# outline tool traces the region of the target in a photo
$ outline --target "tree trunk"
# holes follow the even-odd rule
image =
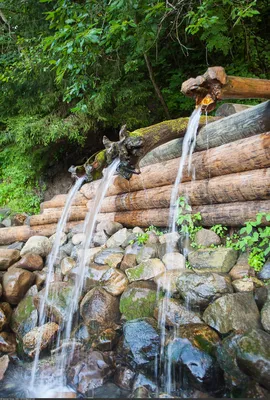
[[[65,205],[68,194],[60,194],[55,196],[51,199],[51,200],[43,202],[40,206],[41,212],[42,212],[46,209],[62,207],[66,206]],[[85,206],[88,200],[87,199],[82,193],[78,192],[73,202],[73,206]]]
[[[30,217],[30,226],[45,225],[54,223],[58,222],[58,221],[61,217],[63,210],[62,208],[50,209],[51,211],[50,212],[46,212],[39,215],[34,215]],[[68,221],[76,221],[81,220],[85,218],[87,212],[87,208],[85,207],[72,207],[68,217]]]
[[[227,175],[210,179],[188,182],[179,185],[178,195],[186,197],[191,206],[197,205],[236,202],[258,200],[270,200],[270,192],[269,188],[270,178],[270,168],[246,172]],[[110,197],[106,197],[102,203],[101,212],[128,211],[161,208],[169,208],[172,189],[174,185],[168,185],[124,194]],[[87,207],[91,209],[94,200],[90,200]]]

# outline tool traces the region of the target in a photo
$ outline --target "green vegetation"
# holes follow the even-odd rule
[[[61,0],[0,0],[0,80],[1,84],[0,105],[0,206],[8,205],[15,211],[35,212],[42,197],[47,168],[68,158],[69,165],[77,163],[78,154],[89,156],[101,147],[100,139],[104,132],[114,135],[122,124],[126,123],[129,130],[146,126],[170,118],[189,115],[194,105],[192,100],[183,96],[179,90],[182,82],[186,79],[204,72],[208,65],[223,65],[228,74],[268,78],[270,46],[267,41],[268,27],[266,23],[268,12],[268,0],[231,0],[173,1],[119,0],[107,1],[85,0],[81,1]]]
[[[178,210],[177,225],[180,226],[180,233],[186,235],[190,238],[192,247],[198,246],[195,243],[195,233],[202,229],[202,226],[199,226],[198,223],[202,218],[200,213],[192,214],[191,215],[192,209],[192,208],[188,203],[185,197],[181,196],[182,197],[179,197],[177,201],[178,205]]]

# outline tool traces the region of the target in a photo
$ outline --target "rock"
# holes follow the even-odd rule
[[[128,286],[126,290],[123,293],[120,299],[120,311],[123,315],[122,317],[127,320],[135,319],[145,317],[152,317],[153,315],[157,299],[156,286],[153,282],[135,282]]]
[[[1,332],[0,335],[0,352],[7,353],[14,353],[16,350],[16,338],[14,333],[8,332]]]
[[[38,318],[38,312],[34,304],[33,296],[26,296],[18,305],[14,311],[12,315],[11,322],[11,328],[21,339],[29,332],[37,326]]]
[[[162,261],[164,264],[167,270],[184,270],[186,269],[185,264],[186,263],[185,258],[183,255],[178,252],[173,252],[171,253],[167,253],[163,256]]]
[[[5,226],[6,227],[11,227],[12,225],[12,221],[10,217],[8,217],[4,219],[1,221],[1,224]]]
[[[214,272],[219,273],[226,273],[230,271],[234,265],[237,259],[237,253],[234,249],[228,248],[221,248],[213,249],[207,248],[209,249],[200,249],[196,251],[189,253],[188,259],[193,269],[198,273]]]
[[[7,355],[5,355],[0,358],[0,381],[2,381],[4,377],[6,371],[9,365],[9,356]]]
[[[103,265],[108,265],[111,267],[117,267],[121,262],[122,261],[124,252],[122,248],[118,247],[114,248],[111,248],[103,249],[95,255],[94,259],[95,263]]]
[[[207,307],[203,315],[203,320],[214,329],[223,334],[227,333],[233,330],[245,331],[249,329],[261,327],[260,320],[260,314],[254,299],[252,293],[242,293],[228,294],[218,299]]]
[[[12,219],[12,224],[16,226],[20,226],[23,225],[28,217],[29,216],[25,213],[18,213],[14,215]]]
[[[36,279],[35,283],[39,291],[41,289],[46,280],[47,272],[43,270],[41,271],[34,271],[33,274],[35,275]]]
[[[34,328],[23,337],[23,347],[24,351],[29,357],[33,358],[35,355],[37,346],[40,340],[40,352],[49,346],[49,345],[55,337],[60,327],[54,322],[50,322],[38,327]],[[41,335],[41,339],[39,339],[40,337]]]
[[[154,315],[157,320],[158,320],[163,311],[165,314],[164,318],[166,326],[176,326],[178,327],[183,325],[195,323],[202,324],[202,320],[200,319],[200,315],[188,309],[176,299],[164,298],[159,303],[157,308],[155,308]]]
[[[159,289],[165,292],[171,292],[169,293],[174,294],[178,293],[178,289],[176,285],[176,283],[180,275],[186,271],[178,270],[179,271],[175,270],[168,271],[166,270],[165,272],[159,275],[154,278],[154,281],[157,285]]]
[[[188,339],[192,344],[192,345],[196,347],[200,350],[207,353],[212,356],[215,356],[216,348],[221,342],[218,334],[212,329],[208,325],[201,323],[193,323],[187,324],[180,326],[178,333],[179,333],[179,337]]]
[[[11,267],[13,267],[25,269],[34,272],[32,271],[37,271],[42,270],[43,266],[43,261],[42,257],[36,254],[28,253],[27,253],[17,262]]]
[[[85,238],[85,234],[81,233],[76,233],[78,234],[74,234],[72,238],[72,244],[75,246],[81,244],[83,241],[84,243]]]
[[[93,349],[97,349],[101,351],[110,351],[114,348],[117,343],[119,338],[119,334],[114,330],[110,328],[109,328],[99,334],[96,340],[92,343],[92,347]]]
[[[138,387],[133,391],[129,397],[131,398],[135,398],[135,399],[139,398],[143,398],[143,399],[147,398],[151,398],[151,395],[148,389],[144,387]]]
[[[88,327],[90,332],[97,333],[109,328],[113,327],[118,322],[120,318],[119,307],[119,300],[101,288],[92,288],[84,297],[80,305],[80,313],[82,317],[84,322]]]
[[[70,256],[72,252],[74,245],[73,247],[72,241],[67,242],[65,245],[64,245],[60,247],[60,251],[64,253],[68,256]]]
[[[123,225],[117,222],[109,221],[101,221],[97,226],[97,231],[104,231],[108,236],[112,236],[113,235],[117,232],[123,228]]]
[[[214,231],[207,229],[200,229],[195,235],[195,242],[200,246],[208,247],[212,245],[218,245],[221,243],[221,239],[220,238]]]
[[[66,257],[62,259],[61,264],[61,273],[64,275],[68,275],[76,266],[76,262],[73,258],[69,257]]]
[[[158,389],[157,384],[150,379],[145,376],[144,374],[140,373],[136,376],[136,377],[133,384],[133,391],[134,391],[139,388],[145,388],[150,391],[148,392],[156,393]]]
[[[1,297],[3,292],[2,285],[0,283],[0,297]]]
[[[43,236],[33,236],[29,238],[21,251],[21,256],[22,256],[28,253],[32,253],[40,255],[41,257],[45,257],[50,253],[52,246],[52,245],[50,241],[47,237]]]
[[[233,289],[231,285],[230,279],[228,276],[224,276],[214,273],[206,273],[197,275],[192,273],[187,272],[180,275],[177,281],[176,285],[180,293],[180,294],[191,307],[197,306],[202,309],[206,308],[209,304],[218,298],[228,293],[233,293]]]
[[[142,229],[139,227],[134,227],[132,230],[133,233],[139,234],[143,234],[144,233],[143,229]]]
[[[91,245],[94,247],[98,246],[102,246],[105,245],[109,237],[108,236],[104,231],[101,231],[94,234]]]
[[[270,279],[270,258],[264,265],[260,272],[258,274],[259,279],[267,280]]]
[[[20,253],[18,250],[8,249],[0,249],[0,270],[2,271],[6,270],[13,264],[17,261],[18,261],[20,257]]]
[[[113,372],[113,369],[111,360],[100,352],[91,350],[90,351],[82,355],[76,364],[71,367],[68,372],[68,377],[71,384],[76,387],[78,392],[87,396],[91,396],[91,391],[103,385],[111,376]]]
[[[130,391],[121,388],[117,386],[112,382],[108,381],[110,382],[106,382],[103,386],[99,387],[94,391],[95,395],[95,398],[102,399],[102,398],[119,399],[128,399],[130,394]],[[91,392],[89,394],[91,397]]]
[[[148,238],[146,242],[146,246],[150,245],[154,245],[159,243],[159,238],[155,232],[153,231],[148,231],[147,234],[148,234]]]
[[[120,267],[121,270],[124,271],[129,268],[133,268],[137,264],[136,259],[136,255],[134,254],[125,254],[122,260]]]
[[[265,387],[270,391],[270,349],[269,345],[270,341],[270,335],[267,333],[259,329],[253,329],[249,332],[247,332],[240,337],[237,342],[236,353],[237,363],[242,371],[256,381]]]
[[[106,244],[107,247],[109,248],[114,247],[118,247],[122,245],[128,237],[129,233],[127,229],[128,228],[122,228],[111,236],[108,240]]]
[[[130,352],[133,360],[139,367],[146,366],[148,367],[152,365],[156,357],[159,353],[160,341],[159,335],[156,326],[156,321],[150,318],[142,318],[140,319],[136,319],[126,322],[123,327],[124,339],[124,349]]]
[[[89,342],[92,336],[89,333],[86,325],[82,323],[78,325],[77,325],[73,331],[71,337],[80,342]]]
[[[48,316],[51,315],[56,322],[60,325],[67,321],[70,312],[69,308],[74,292],[73,287],[67,283],[63,282],[55,282],[51,283],[48,291],[48,295],[44,305],[45,312]],[[39,309],[41,299],[44,297],[46,288],[44,288],[34,298],[34,302],[35,306]]]
[[[157,257],[157,246],[153,245],[144,245],[139,251],[136,257],[136,261],[138,265],[139,264],[151,258],[153,258]]]
[[[6,300],[11,304],[15,305],[19,303],[24,296],[28,290],[34,283],[36,276],[31,272],[20,268],[16,268],[11,267],[3,276],[3,293]]]
[[[165,271],[165,267],[161,260],[157,259],[158,258],[153,258],[141,263],[141,264],[132,268],[126,269],[126,271],[125,272],[130,282],[142,280],[149,280],[161,274]]]
[[[85,252],[85,265],[87,265],[91,264],[94,260],[96,254],[100,252],[102,248],[100,247],[97,247],[95,248],[86,249]],[[78,256],[78,262],[80,262],[82,258],[83,256],[84,258],[84,251],[83,249],[79,249],[77,252]],[[74,257],[71,254],[72,258]]]
[[[141,250],[142,246],[137,243],[133,243],[135,244],[132,244],[126,247],[125,250],[124,254],[126,255],[127,254],[132,254],[137,255],[140,250]]]
[[[235,265],[231,270],[229,273],[229,276],[230,274],[232,280],[235,280],[244,278],[248,276],[255,276],[255,272],[254,269],[249,266],[248,261],[248,254],[246,253],[242,253],[239,257],[236,264]]]
[[[263,307],[261,311],[261,322],[263,327],[266,332],[270,333],[270,292],[268,292],[268,298]]]
[[[70,233],[74,234],[72,235],[79,233],[83,233],[84,227],[84,223],[79,223],[81,224],[78,224],[72,227],[70,231]]]
[[[115,296],[122,294],[127,287],[129,282],[124,272],[121,271],[115,268],[111,268],[105,272],[101,279],[100,283],[103,288],[104,289],[109,293]]]
[[[260,287],[255,289],[255,293],[254,298],[256,302],[258,308],[260,311],[266,302],[268,297],[268,293],[270,289],[270,286],[263,286],[265,287]]]
[[[62,231],[60,238],[60,246],[63,246],[67,241],[67,235],[63,232]],[[49,237],[49,240],[51,244],[51,249],[56,239],[56,233],[54,234],[53,235]]]
[[[12,309],[8,302],[3,302],[1,303],[0,304],[0,331],[1,331],[7,327],[9,325],[12,313]]]
[[[158,249],[158,257],[162,259],[165,254],[168,253],[174,252],[178,252],[178,244],[180,237],[180,235],[176,232],[173,232],[169,233],[159,236],[159,241],[160,245]]]
[[[237,279],[232,282],[232,285],[236,292],[253,292],[254,288],[254,284],[252,280],[248,278],[245,278],[241,279]]]
[[[133,383],[135,376],[135,372],[133,371],[127,367],[123,366],[116,368],[116,372],[114,376],[114,381],[118,387],[125,389],[130,390],[132,389]]]
[[[11,249],[20,251],[23,247],[24,246],[24,242],[15,242],[8,246],[8,249]]]

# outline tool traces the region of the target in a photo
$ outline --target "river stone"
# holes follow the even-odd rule
[[[76,233],[78,234],[74,234],[72,238],[72,243],[75,247],[76,246],[82,243],[83,241],[84,243],[85,238],[85,234],[81,233]]]
[[[1,332],[0,335],[0,353],[15,353],[16,351],[16,337],[14,333],[10,332]]]
[[[170,253],[167,253],[163,256],[162,261],[164,264],[167,270],[185,270],[185,262],[186,264],[185,258],[183,255],[178,252],[174,252]]]
[[[108,328],[113,328],[120,318],[119,305],[119,299],[113,296],[101,288],[92,288],[84,297],[80,305],[80,313],[82,317],[84,322],[89,328],[90,332],[97,333],[102,331]]]
[[[42,270],[43,266],[43,261],[42,257],[36,254],[28,253],[27,253],[17,262],[15,264],[14,263],[12,267],[20,268],[28,270],[32,272],[35,271]]]
[[[142,280],[149,280],[161,274],[165,271],[165,267],[161,260],[157,258],[153,258],[145,261],[140,264],[139,265],[132,268],[126,269],[126,271],[125,272],[130,282]]]
[[[79,356],[77,362],[72,365],[68,372],[68,378],[72,386],[76,387],[77,391],[87,397],[92,397],[92,391],[103,385],[113,374],[113,367],[112,362],[109,357],[105,355],[98,351],[92,349],[87,352],[83,352],[81,356]]]
[[[106,245],[108,248],[119,247],[125,242],[129,235],[127,228],[123,228],[121,229],[115,233],[107,240]]]
[[[234,265],[237,259],[237,253],[234,249],[228,248],[220,248],[214,249],[209,248],[205,249],[200,249],[196,251],[189,253],[188,259],[193,269],[198,273],[214,272],[219,273],[226,273],[230,271]]]
[[[260,272],[258,273],[258,277],[261,279],[266,280],[270,279],[270,258],[264,265]]]
[[[115,266],[116,267],[121,261],[123,257],[124,251],[123,249],[119,247],[114,247],[116,248],[109,248],[103,249],[99,252],[95,254],[94,259],[95,263],[103,265],[109,265],[109,262],[114,265],[110,265],[111,267]]]
[[[104,231],[99,231],[101,232],[96,232],[93,237],[91,244],[91,246],[95,247],[100,246],[101,246],[105,245],[109,237]]]
[[[39,291],[41,289],[44,284],[46,280],[47,272],[43,270],[41,271],[35,271],[33,272],[36,278],[35,283]]]
[[[156,285],[152,282],[147,282],[142,281],[140,282],[135,282],[129,285],[126,289],[121,296],[120,301],[120,312],[123,314],[122,318],[129,320],[135,319],[143,317],[152,317],[153,315],[157,297],[156,289]]]
[[[12,313],[12,309],[9,303],[5,302],[1,302],[3,303],[0,303],[0,331],[1,331],[9,325]]]
[[[178,252],[178,242],[180,238],[180,235],[176,232],[173,232],[169,233],[159,236],[159,241],[160,245],[158,248],[158,257],[162,259],[165,254],[168,253],[174,252]]]
[[[139,388],[145,388],[149,390],[149,391],[153,393],[157,393],[158,388],[156,383],[145,375],[141,373],[140,373],[138,374],[137,374],[133,384],[133,391],[134,391]]]
[[[89,264],[91,265],[85,267],[84,270],[84,290],[87,292],[95,287],[100,285],[100,281],[105,272],[109,270],[110,268],[109,266],[105,265],[101,265],[93,263]],[[76,282],[76,279],[78,279],[78,274],[80,274],[80,269],[81,268],[77,267],[72,270],[72,271],[69,276],[72,280]]]
[[[74,269],[76,265],[76,261],[72,258],[70,257],[66,257],[62,259],[61,264],[61,272],[63,275],[67,275]]]
[[[32,272],[23,269],[10,267],[8,271],[4,274],[3,279],[3,293],[5,298],[9,303],[14,305],[18,304],[23,297],[34,282],[36,277]]]
[[[137,264],[136,259],[136,255],[134,254],[125,254],[122,260],[120,267],[121,270],[124,271],[129,268],[133,268]]]
[[[227,293],[233,293],[233,289],[231,285],[230,279],[228,276],[224,276],[214,273],[194,274],[186,272],[179,276],[176,285],[181,295],[190,306],[197,306],[202,309],[206,308],[208,304]]]
[[[125,256],[127,254],[132,254],[137,255],[140,250],[141,250],[142,246],[142,245],[137,244],[139,243],[133,243],[135,244],[131,244],[125,248],[125,253],[124,251]]]
[[[232,280],[235,280],[244,278],[248,276],[255,276],[255,272],[254,269],[249,266],[248,261],[248,254],[246,253],[241,253],[236,263],[229,273],[230,277],[231,275]]]
[[[8,249],[3,248],[5,249],[0,249],[0,271],[2,271],[6,270],[13,264],[20,259],[20,253],[18,250]]]
[[[249,329],[261,327],[260,320],[260,314],[252,294],[247,292],[242,293],[228,294],[216,300],[207,307],[203,315],[203,320],[214,329],[223,334],[228,333],[233,330],[245,331]]]
[[[260,311],[266,302],[268,298],[268,291],[270,290],[270,286],[263,286],[265,287],[260,287],[255,289],[254,299],[255,299],[257,306]]]
[[[155,277],[154,276],[154,281],[157,285],[159,289],[165,292],[171,292],[169,293],[174,294],[178,293],[178,289],[176,285],[177,281],[179,277],[183,272],[184,274],[186,270],[172,270],[168,271],[166,270],[165,272]]]
[[[101,251],[102,249],[102,247],[97,247],[95,248],[86,249],[85,252],[85,265],[89,265],[90,264],[94,261],[95,255]],[[82,258],[83,256],[84,258],[84,249],[78,249],[77,252],[78,258],[78,262],[80,262]]]
[[[100,282],[101,286],[109,293],[115,296],[122,294],[127,287],[129,282],[124,272],[115,268],[109,268],[103,275]]]
[[[237,363],[242,371],[256,381],[270,390],[270,349],[269,345],[270,341],[270,335],[267,333],[259,329],[252,329],[251,331],[243,334],[237,342],[236,353]]]
[[[248,278],[244,278],[242,279],[237,279],[232,282],[232,285],[235,291],[238,292],[252,292],[254,289],[254,284],[252,280]]]
[[[155,358],[159,353],[160,342],[160,338],[157,329],[155,320],[151,318],[143,318],[139,319],[136,319],[126,322],[123,327],[124,341],[124,348],[130,352],[135,363],[140,367],[148,365],[155,360]]]
[[[45,257],[50,253],[52,246],[51,242],[50,241],[47,237],[43,236],[31,236],[27,241],[20,253],[21,257],[22,256],[28,253],[32,253],[40,255],[41,257]]]
[[[265,331],[269,333],[270,333],[270,292],[268,292],[268,298],[263,307],[261,311],[261,319],[262,325]]]
[[[33,296],[26,296],[18,305],[14,311],[12,315],[11,322],[11,328],[21,339],[30,331],[37,326],[38,318],[38,312],[34,304]]]
[[[144,232],[142,228],[138,227],[134,227],[132,230],[133,233],[139,234],[143,234]]]
[[[126,366],[119,366],[121,367],[117,367],[114,377],[114,382],[115,382],[117,386],[124,389],[131,390],[136,373],[132,370]]]
[[[167,298],[160,300],[157,308],[155,308],[154,315],[157,320],[161,314],[165,309],[165,324],[168,326],[176,326],[178,327],[187,324],[196,323],[201,324],[203,323],[200,318],[199,314],[193,312],[193,311],[189,310],[182,304],[178,300],[170,298],[166,299]]]
[[[66,322],[69,316],[69,307],[72,299],[73,293],[73,287],[67,283],[63,282],[54,282],[51,283],[48,291],[48,295],[44,305],[45,309],[45,313],[49,316],[52,315],[55,321],[60,325],[65,322]],[[34,298],[34,302],[35,306],[39,309],[41,299],[44,297],[46,288],[44,288]]]
[[[144,245],[139,251],[136,257],[136,261],[138,265],[139,264],[149,259],[157,257],[157,246],[155,245]]]
[[[119,334],[113,329],[109,328],[102,332],[101,332],[93,342],[91,347],[94,349],[97,349],[101,351],[110,351],[114,348],[118,341],[119,337]]]
[[[25,242],[15,242],[8,246],[8,249],[11,249],[21,251],[22,247],[23,249],[24,243]]]
[[[0,358],[0,381],[2,381],[4,377],[6,371],[9,365],[9,356],[7,355],[5,355]]]
[[[208,247],[212,245],[218,245],[221,243],[221,239],[220,238],[214,231],[207,229],[203,229],[205,228],[201,229],[195,234],[195,242],[200,246]]]
[[[60,251],[65,253],[68,256],[70,256],[74,247],[72,243],[72,241],[68,241],[66,244],[60,247]]]
[[[41,351],[48,347],[49,345],[55,337],[60,327],[54,322],[50,322],[45,324],[40,327],[36,327],[27,333],[23,338],[23,347],[24,351],[29,357],[33,358],[35,355],[37,346],[40,339],[40,351]],[[40,338],[39,340],[41,334],[41,341]]]
[[[67,241],[67,235],[63,232],[61,233],[60,242],[60,246],[64,245]],[[56,235],[58,234],[54,233],[53,235],[49,237],[49,240],[51,244],[51,248],[52,247],[56,239]]]
[[[96,230],[99,231],[103,231],[109,236],[111,236],[123,228],[123,225],[117,222],[109,221],[101,221],[97,226]]]

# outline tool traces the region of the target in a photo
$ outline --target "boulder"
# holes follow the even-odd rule
[[[117,367],[114,377],[114,381],[118,387],[128,390],[131,390],[133,385],[133,383],[136,373],[132,370],[126,366],[120,366],[122,367]]]
[[[258,277],[261,279],[266,280],[270,279],[270,259],[268,259],[261,270],[258,274]]]
[[[38,327],[34,328],[26,334],[23,338],[23,350],[29,357],[33,358],[37,350],[38,345],[40,342],[40,351],[41,351],[48,347],[55,337],[60,327],[54,322],[50,322]]]
[[[227,276],[223,276],[216,273],[206,273],[197,275],[192,273],[187,272],[180,275],[177,281],[176,285],[178,289],[180,294],[191,307],[196,306],[202,309],[206,308],[208,304],[212,302],[218,298],[228,293],[233,293],[233,289],[231,285],[230,278]]]
[[[244,278],[248,276],[255,276],[255,272],[254,269],[249,266],[248,261],[248,254],[246,253],[241,253],[236,263],[229,273],[229,276],[230,274],[232,280],[235,280]]]
[[[163,235],[159,236],[159,242],[160,244],[158,248],[158,257],[162,259],[165,254],[168,253],[174,252],[178,252],[178,244],[180,237],[180,235],[176,232],[170,232],[172,233],[167,233]]]
[[[123,258],[124,252],[123,248],[117,247],[115,248],[111,248],[103,249],[94,256],[94,259],[95,263],[103,265],[108,265],[111,267],[117,267],[121,262]]]
[[[119,337],[119,333],[112,329],[113,328],[109,328],[104,331],[100,333],[94,341],[93,340],[92,347],[93,349],[97,349],[101,351],[110,351],[114,348],[118,341]]]
[[[42,270],[43,266],[43,261],[42,257],[36,254],[28,253],[27,253],[17,262],[11,267],[13,267],[25,269],[32,272]]]
[[[188,339],[192,344],[194,346],[200,350],[207,353],[212,356],[215,356],[217,346],[221,345],[221,341],[218,334],[206,324],[194,323],[186,324],[180,327],[178,331],[179,337]]]
[[[18,250],[8,249],[3,248],[5,249],[0,249],[0,271],[4,271],[6,270],[13,264],[20,259],[20,253]]]
[[[85,238],[85,234],[81,233],[76,233],[78,234],[74,234],[72,238],[72,243],[75,247],[76,246],[82,243],[83,241],[84,243]]]
[[[233,330],[245,331],[254,328],[261,328],[260,318],[260,314],[252,294],[247,292],[243,293],[228,294],[216,300],[207,307],[203,315],[203,320],[214,329],[223,334],[228,333]]]
[[[104,231],[99,231],[94,234],[92,241],[91,246],[96,247],[105,245],[109,237]]]
[[[158,253],[157,251],[157,247],[158,246],[149,244],[150,245],[146,245],[141,248],[136,256],[136,260],[137,264],[139,264],[151,258],[153,258],[157,257]]]
[[[154,258],[145,261],[138,265],[132,268],[126,269],[126,271],[125,272],[130,282],[144,280],[149,280],[161,274],[165,271],[165,267],[161,260],[157,259],[158,258]]]
[[[40,255],[42,257],[46,257],[50,253],[52,246],[51,242],[50,241],[47,237],[43,236],[31,236],[27,241],[20,253],[21,255],[22,256],[28,253],[32,253]]]
[[[136,255],[134,254],[125,254],[122,260],[120,267],[121,270],[124,271],[129,268],[133,268],[137,264],[136,259]]]
[[[186,268],[185,266],[186,262],[185,257],[181,254],[178,252],[174,252],[170,253],[167,253],[163,256],[162,261],[164,264],[166,268],[166,270],[185,270]]]
[[[37,326],[38,318],[38,312],[34,304],[33,296],[27,296],[22,300],[21,300],[17,307],[14,309],[11,320],[11,328],[21,339],[29,332]]]
[[[154,276],[154,281],[159,289],[165,292],[171,292],[169,293],[174,294],[178,293],[178,289],[176,284],[178,279],[181,274],[186,272],[186,270],[171,270],[167,271],[167,269],[165,272],[155,277]]]
[[[72,243],[72,241],[68,241],[66,244],[60,247],[60,251],[67,256],[70,256],[74,247]],[[63,256],[62,258],[64,258]]]
[[[165,322],[166,326],[179,327],[188,324],[196,323],[201,324],[203,323],[201,319],[199,314],[192,311],[186,308],[179,300],[170,298],[165,298],[159,301],[158,307],[156,307],[154,311],[154,315],[157,320],[162,317]]]
[[[106,245],[108,248],[115,247],[119,247],[125,242],[129,235],[127,228],[122,228],[111,236],[106,243]]]
[[[270,333],[270,292],[268,292],[268,296],[267,300],[264,305],[261,311],[261,322],[263,327],[266,332]]]
[[[235,291],[238,292],[253,292],[254,288],[254,284],[252,280],[249,278],[244,278],[242,279],[237,279],[232,282],[232,285]]]
[[[101,279],[100,284],[107,292],[115,296],[122,294],[127,287],[129,282],[124,272],[115,268],[109,268],[103,275]]]
[[[264,286],[262,287],[256,288],[255,291],[254,298],[259,309],[260,311],[266,302],[268,298],[268,294],[269,292],[270,286]]]
[[[67,241],[67,235],[63,232],[62,231],[60,238],[60,246],[64,245]],[[50,244],[51,242],[51,247],[52,247],[57,237],[57,234],[56,233],[49,237]]]
[[[3,293],[5,298],[9,303],[14,305],[18,304],[25,295],[29,288],[33,285],[36,278],[33,273],[24,269],[10,267],[8,271],[4,274],[3,279]]]
[[[138,227],[134,227],[132,230],[133,233],[138,234],[143,234],[144,232],[142,228]]]
[[[237,253],[234,249],[228,248],[220,248],[214,249],[208,248],[206,249],[200,249],[196,251],[189,253],[188,259],[191,265],[195,272],[200,273],[212,272],[221,273],[227,273],[231,270],[235,263],[237,259]]]
[[[78,262],[79,262],[79,264],[84,256],[85,264],[87,265],[91,264],[94,260],[96,254],[100,252],[102,248],[101,247],[98,247],[94,248],[86,249],[84,252],[84,249],[79,249],[77,250]],[[72,258],[74,258],[72,255],[71,253]],[[75,246],[74,249],[76,248]]]
[[[5,356],[0,357],[0,381],[2,381],[4,377],[6,371],[9,365],[9,356],[7,355],[3,355]]]
[[[42,288],[46,280],[47,272],[47,271],[43,269],[42,271],[34,271],[33,274],[34,274],[36,278],[35,283],[39,291]]]
[[[119,305],[119,300],[101,288],[92,288],[84,297],[80,305],[80,313],[82,317],[84,322],[88,327],[90,332],[97,333],[102,331],[108,328],[114,327],[120,318]]]
[[[124,341],[123,345],[126,352],[128,351],[133,361],[140,367],[150,367],[153,363],[156,357],[159,353],[160,343],[160,338],[157,329],[155,320],[148,318],[140,318],[142,319],[137,319],[126,322],[123,327]]]
[[[61,273],[64,275],[68,275],[76,266],[76,262],[73,258],[69,257],[66,257],[62,259],[61,264]]]
[[[12,313],[12,309],[9,303],[3,302],[1,303],[0,304],[0,331],[1,331],[8,327],[8,325],[9,325]]]
[[[117,222],[109,221],[101,221],[97,226],[96,230],[99,231],[104,231],[108,236],[112,236],[113,235],[117,232],[123,228],[123,225]]]
[[[5,353],[12,353],[16,352],[16,337],[14,333],[10,332],[1,332],[0,335],[0,352]]]
[[[209,229],[203,229],[205,228],[201,229],[195,234],[195,242],[200,246],[209,247],[212,245],[219,245],[221,242],[221,240],[219,236],[213,231]]]
[[[123,315],[122,317],[127,320],[130,320],[145,317],[152,317],[154,312],[155,307],[157,298],[156,285],[152,282],[147,282],[142,281],[140,282],[135,282],[129,285],[126,289],[121,296],[120,301],[120,311]]]

